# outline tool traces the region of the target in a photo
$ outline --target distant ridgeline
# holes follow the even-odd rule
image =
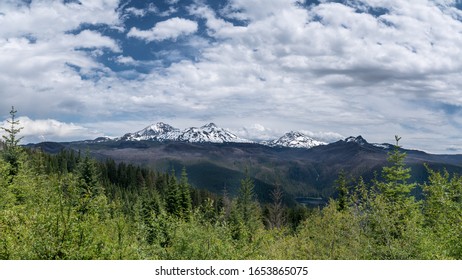
[[[109,158],[119,163],[123,162],[146,167],[163,172],[169,172],[172,168],[178,172],[185,166],[191,185],[220,195],[225,190],[235,197],[240,182],[248,173],[255,183],[255,189],[258,199],[263,202],[270,202],[270,191],[279,184],[285,192],[285,203],[292,206],[296,202],[314,206],[324,205],[329,198],[338,196],[334,183],[342,171],[352,178],[362,177],[367,183],[379,175],[381,170],[387,163],[388,154],[393,150],[394,145],[369,143],[361,136],[351,137],[328,144],[304,137],[298,133],[291,132],[277,140],[258,143],[242,139],[212,123],[198,128],[189,128],[182,131],[163,123],[157,123],[135,133],[128,133],[121,137],[113,139],[103,138],[92,140],[63,143],[48,142],[31,145],[29,147],[39,147],[47,152],[56,153],[63,149],[88,150],[92,156],[101,160]],[[462,172],[462,155],[432,155],[420,151],[399,149],[406,155],[405,163],[411,168],[411,180],[421,184],[429,178],[425,165],[436,170],[447,170],[451,172]],[[413,193],[420,197],[421,190],[417,187]],[[299,143],[306,143],[304,149]]]

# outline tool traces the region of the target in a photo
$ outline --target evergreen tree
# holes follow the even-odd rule
[[[180,195],[181,201],[180,199],[181,213],[182,217],[188,220],[191,213],[192,208],[192,204],[190,186],[188,182],[187,172],[185,167],[183,167],[181,175],[179,187]]]
[[[17,111],[15,109],[13,105],[12,108],[10,112],[11,119],[7,120],[7,122],[10,126],[9,128],[1,127],[1,129],[5,131],[8,135],[1,135],[4,140],[7,149],[13,149],[17,148],[19,142],[22,138],[23,137],[18,137],[19,132],[22,130],[22,127],[19,127],[19,120],[16,119],[16,115]]]
[[[172,174],[171,175],[168,179],[168,188],[166,194],[165,200],[166,208],[167,212],[172,215],[177,217],[181,217],[182,213],[182,194],[176,179],[174,170],[172,170]]]
[[[22,152],[22,151],[18,144],[22,137],[18,137],[18,135],[22,129],[22,127],[19,127],[19,120],[16,119],[16,115],[17,111],[15,109],[13,105],[10,114],[10,119],[6,121],[9,125],[9,127],[0,127],[6,134],[1,136],[4,140],[4,147],[3,156],[6,161],[11,165],[10,174],[14,176],[18,172],[19,164],[19,158]]]
[[[345,172],[342,170],[339,174],[339,176],[335,183],[337,189],[338,195],[338,206],[340,211],[345,210],[348,206],[348,200],[349,194],[348,185]]]
[[[78,184],[81,190],[82,194],[90,196],[94,196],[98,195],[102,193],[102,188],[100,185],[99,172],[97,168],[96,164],[94,160],[90,158],[88,151],[84,158],[79,162],[77,166]]]
[[[422,231],[423,216],[420,210],[420,206],[410,194],[415,185],[414,183],[406,183],[410,176],[410,168],[406,168],[404,162],[406,154],[399,151],[399,143],[400,137],[395,136],[396,144],[393,152],[389,153],[388,162],[392,165],[383,167],[382,172],[383,182],[375,181],[371,189],[379,192],[373,193],[369,196],[368,220],[367,223],[369,227],[366,231],[372,239],[374,243],[372,255],[376,258],[383,259],[407,259],[420,257],[422,253],[422,245],[424,235]]]
[[[249,241],[253,241],[253,236],[256,232],[262,225],[261,218],[261,211],[260,207],[258,203],[255,199],[254,188],[254,183],[252,179],[247,175],[245,179],[241,180],[241,182],[236,202],[232,208],[231,214],[230,218],[234,228],[234,238],[241,239],[246,239]]]
[[[377,184],[381,192],[391,201],[400,201],[408,197],[413,188],[415,188],[415,184],[408,184],[407,181],[411,176],[410,172],[410,168],[406,168],[404,161],[406,157],[406,154],[400,151],[399,141],[402,137],[395,136],[396,144],[394,147],[393,151],[388,154],[388,161],[390,165],[383,168],[382,175],[384,179],[385,183],[381,184]]]

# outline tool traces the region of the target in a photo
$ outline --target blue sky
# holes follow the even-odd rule
[[[131,0],[27,0],[3,0],[0,5],[0,116],[5,120],[12,105],[16,107],[24,128],[23,133],[27,142],[91,139],[102,135],[115,136],[139,130],[152,123],[162,121],[181,128],[213,122],[249,139],[277,138],[289,130],[300,130],[319,140],[332,141],[352,135],[361,135],[371,142],[392,142],[396,134],[402,136],[403,146],[435,153],[462,153],[462,1],[440,0],[356,0],[334,1],[256,0],[159,0],[153,1]]]

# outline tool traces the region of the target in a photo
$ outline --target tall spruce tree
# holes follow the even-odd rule
[[[384,181],[375,183],[373,187],[377,189],[378,193],[374,194],[371,203],[371,211],[369,217],[370,233],[375,243],[373,253],[377,258],[384,259],[401,259],[418,258],[421,254],[423,235],[421,231],[423,219],[419,204],[411,194],[412,189],[417,185],[406,181],[410,178],[411,169],[406,167],[404,162],[406,154],[400,151],[399,141],[401,137],[395,136],[396,144],[392,152],[389,153],[388,160],[390,166],[383,167],[382,174]]]
[[[385,183],[378,185],[382,193],[390,200],[395,201],[399,201],[404,199],[408,197],[413,188],[415,188],[415,184],[410,184],[406,181],[411,177],[410,173],[411,169],[406,167],[404,161],[406,157],[406,153],[400,151],[399,141],[402,137],[395,136],[396,144],[394,147],[393,151],[388,154],[388,161],[390,165],[383,168],[382,173]]]
[[[23,128],[19,126],[20,122],[16,119],[16,115],[17,111],[15,109],[13,105],[10,112],[10,119],[6,121],[9,125],[9,127],[1,127],[1,129],[6,132],[6,135],[1,135],[4,140],[4,147],[3,156],[6,161],[11,165],[10,175],[14,175],[18,172],[19,164],[19,158],[21,153],[21,149],[18,145],[22,137],[18,137],[18,135]]]
[[[182,211],[181,212],[182,207],[181,202],[182,197],[180,189],[175,176],[175,172],[176,171],[172,170],[171,174],[168,178],[165,202],[167,212],[177,217],[181,217]]]
[[[181,209],[181,213],[182,217],[188,220],[191,213],[192,207],[190,184],[188,183],[188,179],[186,169],[184,166],[181,174],[179,188],[181,201],[180,203]]]
[[[240,186],[237,199],[235,204],[234,209],[232,209],[230,218],[233,229],[233,237],[236,239],[246,239],[251,242],[258,228],[262,227],[261,215],[261,211],[260,206],[256,200],[254,190],[254,183],[247,173],[246,179],[241,180]]]

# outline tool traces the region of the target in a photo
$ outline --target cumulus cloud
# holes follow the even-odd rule
[[[24,137],[20,143],[35,143],[45,141],[66,141],[76,139],[93,139],[101,135],[101,133],[73,123],[66,123],[51,119],[35,120],[23,116],[16,119],[19,121],[21,129],[20,133],[20,137]],[[9,125],[5,120],[1,126],[3,127],[8,127]]]
[[[40,0],[35,0],[26,5],[19,5],[15,2],[1,2],[0,30],[0,85],[2,102],[0,108],[5,113],[11,104],[17,106],[25,114],[38,118],[62,118],[82,111],[87,99],[86,94],[94,92],[94,85],[91,81],[82,79],[82,75],[88,78],[108,75],[110,71],[99,60],[104,53],[117,53],[121,50],[116,40],[95,30],[79,29],[84,24],[93,24],[111,27],[117,27],[120,23],[117,11],[118,1],[106,0],[71,2],[67,4],[60,1]]]
[[[127,13],[137,17],[142,17],[146,15],[147,11],[144,9],[140,9],[132,7],[125,9],[125,13],[126,11]]]
[[[122,64],[130,65],[134,65],[138,64],[138,62],[130,56],[119,56],[116,58],[116,62]]]
[[[136,22],[144,14],[153,10],[124,9],[137,20],[124,23],[125,17],[118,12],[120,2],[115,0],[81,1],[81,5],[48,0],[34,0],[28,5],[18,6],[9,1],[0,3],[0,86],[2,98],[1,111],[8,112],[11,104],[34,119],[77,119],[84,123],[118,120],[122,123],[145,119],[149,123],[166,119],[197,120],[205,123],[213,119],[222,120],[223,125],[238,130],[244,126],[246,139],[264,136],[280,136],[286,131],[304,129],[320,139],[334,139],[341,136],[362,135],[370,142],[384,142],[396,134],[415,147],[435,151],[446,151],[446,147],[456,147],[460,141],[462,99],[460,94],[462,63],[462,14],[453,1],[413,1],[387,0],[321,1],[316,5],[303,5],[301,1],[257,1],[229,0],[220,10],[207,5],[207,1],[195,1],[186,8],[171,0],[179,16],[167,19],[156,9],[155,16],[164,20],[145,31]],[[112,37],[98,28],[79,30],[86,24],[102,25],[117,30]],[[143,53],[131,53],[132,49],[140,50],[137,44],[144,46]],[[133,70],[141,65],[147,70],[141,74]],[[174,44],[181,36],[188,36],[181,44]],[[146,45],[133,38],[155,43]],[[260,131],[254,124],[258,124],[266,129]],[[114,66],[103,62],[109,56],[109,60]]]
[[[79,3],[71,2],[66,4],[61,1],[47,0],[33,0],[27,5],[18,5],[17,1],[3,1],[0,5],[2,16],[0,16],[0,38],[6,38],[17,37],[27,35],[31,35],[38,39],[52,37],[57,34],[78,28],[82,23],[95,24],[106,24],[110,26],[116,26],[120,25],[119,17],[117,11],[119,0],[83,0]]]
[[[156,23],[154,27],[149,30],[139,30],[138,28],[134,27],[128,32],[127,36],[142,39],[149,42],[150,41],[176,40],[178,37],[188,35],[196,32],[198,28],[197,22],[190,20],[176,17],[160,22]]]
[[[236,134],[242,138],[251,140],[255,141],[270,140],[279,138],[281,135],[277,132],[270,128],[267,128],[262,125],[258,123],[253,124],[247,127],[243,127],[236,131]]]

